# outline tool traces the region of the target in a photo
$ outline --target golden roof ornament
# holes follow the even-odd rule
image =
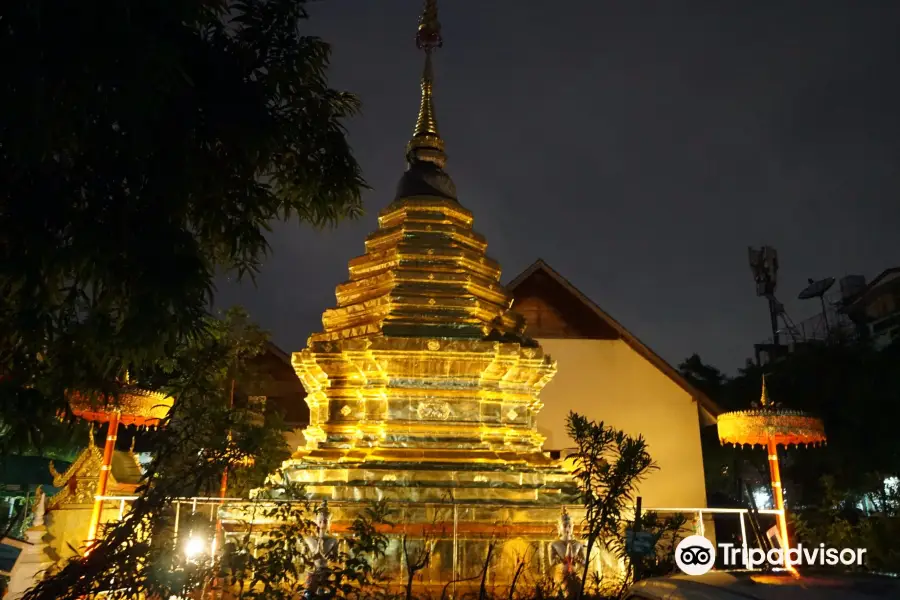
[[[760,400],[758,405],[754,402],[749,410],[729,411],[718,416],[717,425],[720,442],[726,444],[760,446],[766,447],[770,442],[783,447],[791,445],[819,445],[826,442],[823,420],[802,411],[785,408],[772,401],[768,393],[765,376],[763,375]]]
[[[407,160],[411,165],[416,162],[429,162],[441,169],[446,165],[446,156],[444,152],[444,143],[439,134],[433,98],[433,71],[431,55],[434,50],[442,46],[441,28],[438,20],[436,0],[426,0],[416,33],[416,46],[425,52],[425,61],[421,84],[421,95],[420,106],[413,136],[407,146]]]
[[[766,377],[764,374],[762,377],[762,382],[760,402],[760,406],[764,408],[774,408],[774,406],[771,402],[768,395],[766,384]]]
[[[419,111],[413,135],[406,147],[406,156],[407,168],[398,184],[395,200],[399,202],[413,198],[437,198],[456,201],[457,197],[455,184],[443,169],[446,163],[446,156],[444,152],[444,142],[439,133],[433,99],[433,83],[432,52],[442,46],[441,28],[437,16],[437,8],[435,0],[427,0],[420,18],[416,36],[416,46],[425,52],[425,63],[421,83],[421,95]]]

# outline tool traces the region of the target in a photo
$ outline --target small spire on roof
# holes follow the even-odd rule
[[[416,38],[417,47],[425,52],[425,61],[421,84],[421,95],[420,106],[413,136],[407,145],[407,161],[411,164],[415,162],[430,162],[442,169],[446,163],[446,156],[444,152],[444,142],[439,133],[433,99],[433,72],[431,54],[436,49],[442,47],[441,27],[438,20],[436,0],[425,0],[423,12],[420,18]]]

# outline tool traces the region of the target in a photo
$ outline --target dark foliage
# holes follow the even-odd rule
[[[65,407],[64,390],[106,391],[126,369],[141,370],[174,350],[183,337],[200,333],[217,272],[254,273],[267,250],[265,234],[270,220],[295,218],[321,226],[359,213],[362,181],[340,122],[359,108],[356,98],[328,87],[329,45],[300,31],[307,17],[303,0],[198,0],[124,3],[105,0],[47,2],[25,0],[4,6],[0,28],[0,52],[5,57],[0,84],[0,175],[0,419],[4,425],[3,450],[39,443],[44,425]]]
[[[221,320],[208,318],[204,326],[205,333],[191,343],[178,348],[170,360],[160,366],[158,371],[147,376],[148,380],[166,380],[163,389],[178,399],[162,427],[146,433],[148,444],[154,448],[154,456],[129,512],[104,532],[90,552],[63,565],[58,573],[41,582],[26,595],[29,600],[91,597],[104,591],[112,598],[169,597],[194,589],[205,573],[198,565],[184,560],[183,554],[172,547],[175,520],[172,502],[175,497],[210,496],[217,494],[223,470],[245,469],[245,481],[259,486],[270,471],[288,455],[283,429],[274,421],[264,418],[251,407],[234,409],[230,405],[231,381],[242,381],[245,364],[262,351],[265,336],[247,320],[246,313],[233,309]],[[249,457],[256,459],[252,467],[245,466]]]
[[[575,442],[577,450],[577,467],[573,475],[579,483],[585,508],[584,534],[586,541],[586,558],[575,597],[580,598],[584,596],[592,550],[597,542],[603,543],[608,549],[615,551],[622,548],[622,524],[625,514],[635,503],[638,484],[658,467],[651,458],[646,441],[642,436],[633,437],[602,422],[595,422],[570,411],[567,420],[567,432]]]
[[[377,598],[381,593],[381,573],[374,567],[384,556],[388,541],[380,526],[390,525],[390,511],[385,503],[377,502],[360,512],[350,524],[350,535],[345,536],[325,564],[316,565],[316,555],[307,542],[317,536],[317,526],[313,519],[322,506],[314,506],[299,487],[289,483],[257,495],[250,510],[252,516],[279,525],[256,533],[251,528],[225,547],[223,555],[205,571],[203,581],[195,583],[195,588],[215,588],[245,600],[291,600],[302,597],[312,600],[321,600]]]
[[[900,569],[900,556],[895,539],[899,531],[900,499],[896,487],[885,482],[900,475],[900,448],[897,444],[896,424],[900,418],[900,345],[895,344],[879,350],[862,341],[835,339],[826,344],[809,345],[770,365],[760,367],[749,365],[733,378],[726,377],[694,356],[680,366],[683,373],[727,410],[747,408],[760,397],[761,378],[765,372],[770,398],[788,408],[803,410],[823,418],[829,443],[821,448],[790,448],[780,450],[786,499],[797,541],[815,545],[821,542],[836,547],[867,547],[869,568],[894,571]],[[741,504],[736,480],[739,476],[751,485],[767,487],[769,477],[765,451],[727,448],[720,446],[713,426],[703,434],[707,487],[712,505]]]

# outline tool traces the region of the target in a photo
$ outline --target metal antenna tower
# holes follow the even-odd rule
[[[780,333],[778,323],[779,316],[784,324],[785,330],[790,336],[793,342],[797,342],[796,328],[793,322],[787,314],[782,303],[777,300],[775,293],[777,286],[778,258],[776,250],[769,246],[764,246],[758,249],[752,247],[748,247],[749,262],[756,284],[756,290],[757,296],[766,298],[769,306],[770,321],[774,346],[780,346]]]

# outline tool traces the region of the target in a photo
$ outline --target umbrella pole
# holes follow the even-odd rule
[[[119,413],[115,411],[111,413],[98,480],[88,533],[87,546],[89,552],[95,539],[99,525],[104,501],[101,497],[106,495],[108,481],[117,435],[119,420]]]
[[[777,523],[779,530],[783,550],[784,566],[789,569],[787,558],[787,551],[790,546],[787,530],[785,509],[783,497],[782,486],[776,442],[770,438],[768,441],[768,457],[773,495],[776,510],[780,511],[777,517]]]

